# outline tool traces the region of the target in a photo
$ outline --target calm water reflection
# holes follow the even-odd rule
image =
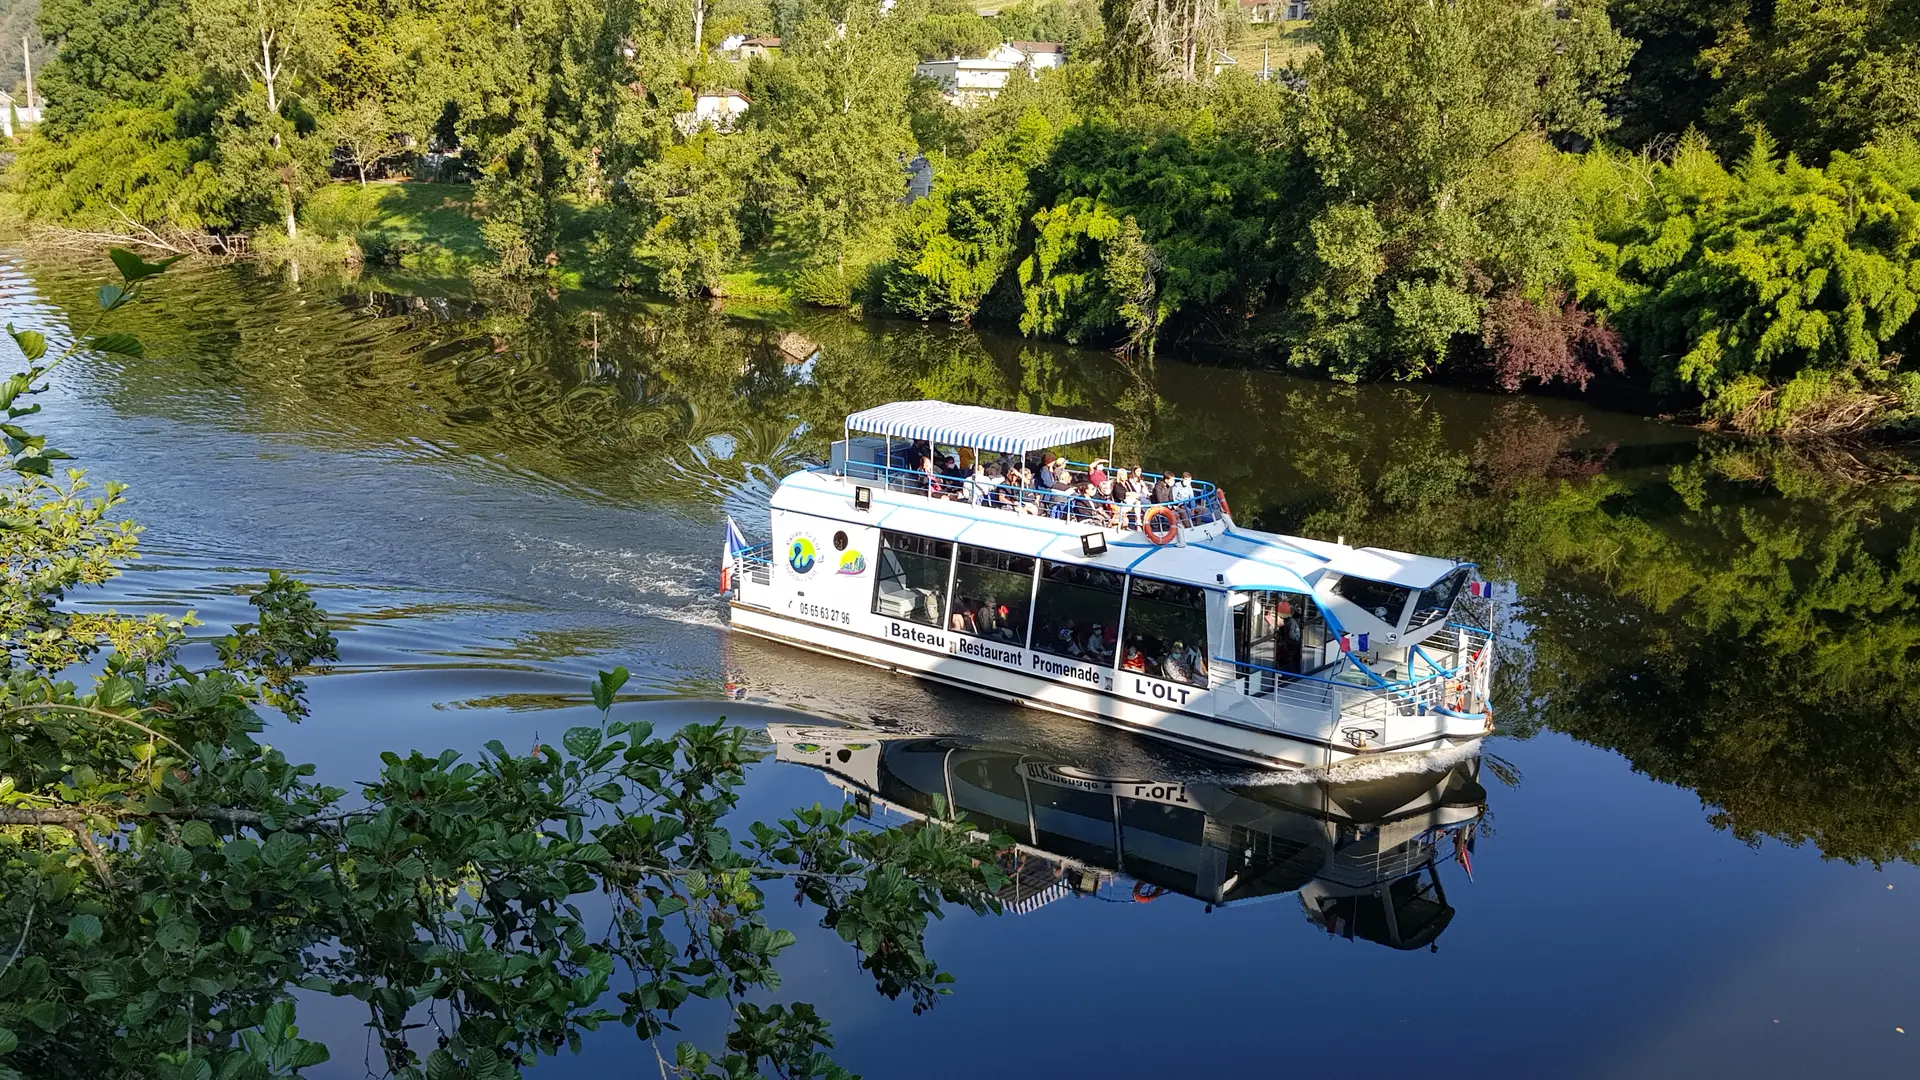
[[[148,554],[101,602],[243,619],[241,586],[280,566],[313,580],[342,624],[343,664],[313,684],[315,720],[271,734],[337,783],[370,774],[380,751],[531,740],[575,722],[585,675],[619,662],[636,672],[626,709],[668,724],[718,713],[769,729],[778,759],[757,767],[744,812],[761,817],[813,802],[864,799],[880,819],[930,811],[934,793],[1021,841],[1018,915],[948,918],[929,942],[957,989],[924,1017],[878,995],[845,948],[794,910],[786,987],[833,1018],[842,1062],[870,1076],[1105,1075],[1123,1071],[1465,1076],[1912,1075],[1920,1023],[1920,884],[1911,869],[1920,835],[1920,561],[1912,462],[1852,449],[1752,446],[1568,403],[1393,386],[1346,387],[1163,360],[1154,368],[948,328],[800,316],[763,320],[595,297],[439,292],[405,281],[291,285],[230,267],[171,275],[133,318],[150,358],[85,364],[65,374],[47,424],[97,475],[128,481]],[[1253,524],[1470,558],[1503,584],[1502,732],[1481,761],[1337,787],[1224,772],[1164,748],[727,635],[713,589],[720,514],[759,524],[776,478],[823,449],[847,411],[915,396],[1111,419],[1125,458],[1216,479]],[[6,317],[58,332],[105,269],[16,253],[0,272]],[[554,1076],[642,1073],[640,1049],[616,1032],[540,1069]],[[361,1076],[359,1016],[323,1001],[302,1018],[336,1043],[332,1076]]]

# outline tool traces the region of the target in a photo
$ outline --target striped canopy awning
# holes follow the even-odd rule
[[[1112,424],[1044,416],[937,401],[926,400],[889,403],[848,416],[847,430],[910,440],[923,440],[934,444],[1020,454],[1055,447],[1112,438],[1114,430]]]

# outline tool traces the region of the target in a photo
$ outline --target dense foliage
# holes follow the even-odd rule
[[[249,230],[343,257],[409,258],[370,221],[317,192],[396,168],[473,183],[464,202],[497,271],[694,296],[776,288],[805,303],[1016,327],[1023,333],[1147,350],[1166,339],[1222,342],[1342,379],[1449,377],[1503,386],[1633,380],[1680,409],[1747,431],[1835,431],[1910,420],[1918,404],[1900,367],[1913,348],[1915,145],[1920,126],[1920,14],[1893,0],[1556,0],[1320,0],[1306,30],[1277,36],[1215,0],[1175,4],[1031,0],[988,17],[955,0],[823,4],[815,0],[540,0],[532,6],[480,0],[45,0],[40,23],[58,55],[44,74],[49,116],[8,175],[15,207],[33,220],[151,239],[176,231]],[[913,65],[1037,39],[1063,45],[1065,66],[1013,70],[994,100],[960,100]],[[747,58],[719,47],[726,33],[780,34],[781,46]],[[909,206],[910,173],[924,156],[932,188]]]
[[[856,951],[880,991],[927,1008],[950,980],[922,951],[926,925],[949,905],[993,910],[996,847],[947,822],[883,830],[860,827],[853,809],[810,808],[735,836],[730,823],[747,766],[760,756],[746,730],[715,722],[662,733],[615,718],[624,670],[601,674],[590,687],[598,719],[521,753],[491,742],[479,756],[384,753],[381,773],[350,795],[257,739],[266,709],[290,723],[305,717],[303,674],[335,657],[335,640],[305,585],[276,574],[250,598],[258,618],[206,643],[188,638],[193,619],[74,612],[70,592],[106,580],[134,550],[136,527],[118,520],[121,488],[91,498],[81,470],[52,475],[64,455],[26,428],[51,371],[82,349],[140,359],[144,347],[128,333],[84,333],[50,361],[42,334],[8,328],[28,365],[1,385],[8,469],[0,501],[0,806],[0,1076],[154,1076],[175,1080],[285,1076],[329,1059],[328,1048],[299,1034],[295,989],[364,1002],[378,1069],[402,1077],[509,1077],[605,1024],[629,1026],[666,1076],[838,1077],[826,1023],[809,1004],[776,1002],[779,956],[795,935],[768,925],[761,882],[776,878]],[[123,310],[164,267],[115,251],[123,279],[98,291],[101,314]],[[666,1045],[671,1033],[706,1009],[725,1025],[724,1046]]]

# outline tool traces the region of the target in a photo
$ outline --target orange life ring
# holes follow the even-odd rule
[[[1145,882],[1136,881],[1132,889],[1133,901],[1141,903],[1149,903],[1158,898],[1165,893],[1165,889],[1159,886]]]
[[[1143,531],[1149,540],[1156,545],[1164,545],[1174,538],[1178,530],[1177,519],[1171,508],[1165,505],[1155,505],[1147,512],[1141,526]],[[1163,522],[1164,530],[1156,530],[1155,521]]]
[[[1230,507],[1223,491],[1216,489],[1216,496],[1219,502],[1221,512],[1222,516],[1231,517]]]

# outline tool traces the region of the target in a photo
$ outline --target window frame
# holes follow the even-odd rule
[[[874,580],[869,610],[876,617],[897,619],[938,630],[945,631],[951,605],[955,555],[958,545],[950,540],[881,528],[875,557]],[[901,537],[921,544],[946,546],[946,572],[940,600],[941,609],[930,623],[911,615],[894,615],[880,610],[881,588],[889,580],[886,570],[886,558],[890,552],[898,559],[902,555],[933,561],[937,556],[902,548],[893,542]]]
[[[949,632],[984,641],[994,641],[1024,649],[1029,647],[1034,621],[1036,598],[1036,579],[1042,562],[1041,557],[977,545],[954,542],[947,600],[947,611],[943,616],[943,628]],[[1003,638],[971,631],[951,629],[951,620],[960,585],[959,576],[963,566],[981,567],[980,563],[964,563],[960,555],[963,550],[988,553],[1007,559],[1024,559],[1032,565],[1026,575],[1026,594],[1022,602],[1026,606],[1018,640],[1010,642]],[[992,572],[1013,575],[1018,572],[995,567],[982,567]]]

